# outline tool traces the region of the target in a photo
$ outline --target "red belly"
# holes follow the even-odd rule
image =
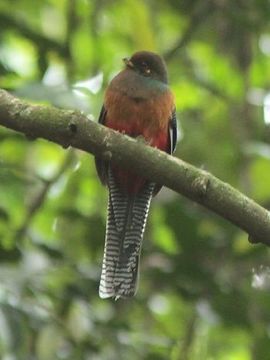
[[[130,125],[130,123],[128,127],[125,123],[125,127],[121,126],[116,126],[108,121],[106,125],[111,128],[135,138],[139,136],[143,136],[148,144],[159,149],[167,152],[169,147],[168,136],[168,131],[164,132],[164,130],[157,133],[152,137],[151,130],[147,129],[140,131],[136,125],[137,124]],[[116,180],[118,184],[125,192],[132,193],[138,193],[143,187],[147,180],[131,171],[133,170],[122,169],[117,166],[113,166],[112,168]]]

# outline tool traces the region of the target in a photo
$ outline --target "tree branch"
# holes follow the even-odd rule
[[[88,117],[77,111],[68,111],[46,106],[30,105],[14,97],[5,91],[0,89],[0,125],[23,133],[28,137],[32,139],[40,137],[54,142],[66,148],[72,146],[118,164],[125,168],[132,168],[132,170],[157,183],[163,184],[173,190],[191,199],[213,211],[242,229],[248,233],[252,242],[261,242],[270,246],[270,213],[265,209],[229,185],[223,182],[207,172],[199,169],[165,153],[137,141],[94,122],[90,121]]]

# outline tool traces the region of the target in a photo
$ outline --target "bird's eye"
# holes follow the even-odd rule
[[[150,74],[151,71],[147,63],[145,62],[142,63],[143,72],[147,74]]]

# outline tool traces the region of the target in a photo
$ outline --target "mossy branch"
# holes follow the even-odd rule
[[[111,161],[140,174],[154,182],[162,184],[211,210],[247,232],[252,242],[261,242],[270,246],[270,213],[265,209],[228,184],[223,182],[207,172],[199,169],[183,161],[126,136],[105,127],[92,121],[88,117],[77,111],[62,110],[49,106],[43,106],[31,105],[16,98],[4,90],[0,90],[0,125],[22,133],[31,139],[42,138],[52,141],[66,148],[71,146]]]

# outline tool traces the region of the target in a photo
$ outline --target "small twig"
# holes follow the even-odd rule
[[[190,356],[191,347],[194,340],[196,329],[196,327],[197,315],[195,311],[194,312],[191,316],[186,325],[186,331],[182,340],[180,344],[179,343],[180,349],[177,359],[180,360],[188,360],[190,359],[189,354]]]
[[[210,11],[208,2],[206,1],[196,4],[196,7],[193,13],[190,18],[189,23],[185,31],[173,47],[164,54],[163,56],[166,61],[169,61],[185,47],[191,40],[193,36],[198,29],[201,24],[207,20],[210,15],[212,15],[213,11]]]
[[[192,82],[198,85],[202,88],[206,90],[213,95],[218,98],[226,102],[232,102],[232,100],[229,95],[225,93],[223,89],[221,89],[218,87],[212,82],[203,78],[203,77],[197,74],[196,69],[196,65],[189,55],[185,53],[182,57],[182,61],[184,62],[186,69],[187,75]]]
[[[93,43],[93,47],[98,49],[99,47],[100,31],[100,19],[102,18],[101,14],[104,6],[104,0],[93,0],[92,3],[91,13],[89,15],[89,21],[90,31]],[[92,63],[91,70],[90,70],[92,75],[96,75],[100,70],[100,51],[94,51],[92,57]]]
[[[65,40],[67,52],[65,59],[67,69],[67,73],[68,79],[70,82],[73,80],[74,72],[74,64],[71,49],[72,38],[74,33],[75,33],[77,25],[76,4],[76,0],[68,0],[67,4],[67,8],[66,21],[67,22],[66,29],[66,38]]]
[[[192,75],[191,77],[191,81],[200,86],[200,88],[204,89],[216,97],[225,102],[226,102],[230,101],[230,97],[226,94],[213,83],[210,82],[200,77]]]
[[[67,49],[66,46],[57,41],[47,37],[35,31],[31,28],[22,20],[18,20],[14,17],[0,12],[0,27],[2,32],[7,29],[13,30],[17,32],[21,35],[32,41],[38,48],[49,50],[52,50],[58,53],[61,57],[66,57],[67,53]]]
[[[47,196],[48,192],[52,186],[54,184],[58,181],[63,174],[69,167],[74,157],[74,152],[72,148],[68,152],[63,162],[55,173],[50,180],[43,180],[44,185],[39,192],[34,198],[27,209],[25,217],[21,225],[16,232],[16,240],[17,242],[23,238],[27,232],[32,221],[34,217],[38,211],[43,205]]]

